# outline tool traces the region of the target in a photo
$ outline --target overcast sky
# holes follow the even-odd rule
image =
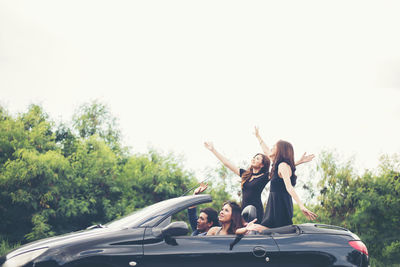
[[[360,168],[376,168],[380,154],[400,153],[400,15],[399,1],[240,1],[84,1],[6,1],[0,0],[0,104],[13,113],[25,112],[30,103],[41,104],[53,120],[69,121],[73,113],[81,104],[94,100],[105,103],[119,120],[125,144],[131,146],[133,152],[145,152],[151,146],[165,152],[171,151],[186,157],[186,166],[202,176],[204,167],[215,166],[217,160],[203,145],[204,140],[211,140],[218,149],[236,164],[248,159],[260,150],[253,134],[253,126],[258,125],[265,141],[271,145],[279,139],[289,140],[294,146],[297,158],[304,152],[317,153],[324,149],[334,149],[345,158],[354,155]]]

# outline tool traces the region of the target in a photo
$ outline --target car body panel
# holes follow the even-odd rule
[[[20,248],[7,255],[8,259],[41,247],[48,247],[49,249],[34,261],[43,265],[47,262],[52,262],[52,266],[62,266],[73,263],[86,262],[90,259],[101,258],[103,263],[104,261],[113,262],[119,257],[125,257],[134,258],[143,256],[143,235],[146,228],[128,229],[115,229],[99,228],[54,238],[51,238],[36,242]]]
[[[261,235],[253,236],[222,235],[220,236],[183,236],[175,237],[173,241],[166,241],[161,239],[157,242],[144,245],[144,266],[149,267],[159,266],[160,262],[164,266],[186,266],[193,267],[216,266],[220,267],[243,266],[247,264],[253,266],[265,266],[268,257],[268,266],[276,267],[279,263],[275,260],[279,251],[277,246],[272,237],[262,236]],[[145,239],[155,237],[150,228],[145,235]]]
[[[323,266],[368,266],[368,257],[365,255],[355,250],[349,245],[348,241],[353,240],[358,237],[346,229],[342,230],[332,225],[333,229],[325,228],[319,229],[318,225],[312,224],[298,225],[299,231],[294,234],[278,235],[272,235],[280,250],[280,267],[293,266],[294,264],[299,267],[306,266],[314,267]]]
[[[357,236],[344,228],[314,224],[307,224],[271,229],[266,231],[261,235],[194,236],[184,235],[187,231],[187,225],[182,222],[176,222],[169,224],[174,214],[191,206],[212,201],[208,194],[176,198],[164,201],[148,207],[104,226],[99,225],[89,229],[60,236],[40,240],[23,246],[7,254],[0,262],[8,260],[6,263],[24,256],[34,250],[45,248],[49,248],[23,267],[91,267],[164,266],[188,266],[193,267],[200,266],[205,267],[219,266],[271,266],[275,267],[302,266],[359,266],[364,267],[368,266],[368,257],[350,246],[348,242],[352,240],[360,240]],[[169,236],[172,234],[182,234],[182,236]]]

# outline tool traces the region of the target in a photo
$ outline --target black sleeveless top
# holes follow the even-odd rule
[[[283,178],[280,178],[278,172],[278,167],[281,162],[279,162],[274,173],[273,174],[271,180],[270,188],[270,192],[264,218],[263,219],[261,224],[269,228],[274,228],[293,224],[292,220],[293,216],[293,206],[292,199],[291,195],[287,192],[285,184]],[[292,186],[295,181],[293,173],[291,178]]]
[[[257,223],[260,223],[262,219],[264,214],[264,210],[261,199],[261,195],[266,185],[269,181],[269,172],[266,172],[258,177],[251,180],[251,178],[246,181],[243,185],[242,190],[242,209],[249,205],[253,205],[257,211]],[[240,168],[240,178],[246,170]]]

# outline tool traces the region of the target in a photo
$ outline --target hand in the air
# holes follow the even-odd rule
[[[310,161],[316,156],[313,154],[307,155],[306,152],[305,152],[300,159],[300,160],[301,163],[305,163]]]
[[[257,126],[255,126],[254,129],[254,134],[258,139],[260,136],[259,131],[259,127]]]
[[[317,215],[311,211],[304,207],[301,207],[301,210],[304,215],[310,220],[315,220],[317,217]]]
[[[212,151],[214,150],[214,147],[212,142],[204,142],[205,147],[209,150]]]
[[[199,186],[200,187],[197,187],[194,191],[194,195],[195,195],[199,194],[203,192],[207,189],[208,185],[209,184],[206,184],[202,182],[201,182]]]

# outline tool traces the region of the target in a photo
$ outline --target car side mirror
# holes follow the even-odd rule
[[[173,222],[171,223],[167,226],[162,229],[162,234],[164,237],[171,236],[182,236],[187,235],[188,231],[189,233],[188,226],[185,222],[181,221],[176,221],[178,222]]]

